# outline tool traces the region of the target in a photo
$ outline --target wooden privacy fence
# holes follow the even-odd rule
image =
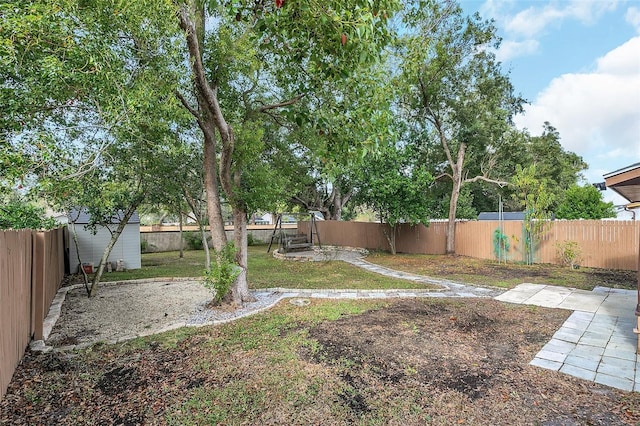
[[[538,263],[561,264],[557,251],[558,245],[568,241],[575,241],[581,250],[581,260],[577,263],[586,267],[638,270],[638,252],[640,245],[640,221],[610,221],[588,220],[565,221],[550,221],[548,228],[534,251],[534,261]],[[383,226],[390,230],[386,224],[362,222],[318,221],[318,230],[322,244],[366,248],[370,250],[390,250],[383,231]],[[498,221],[459,221],[456,225],[455,251],[457,255],[486,259],[496,259],[494,248],[494,232],[500,225]],[[412,226],[405,224],[398,226],[396,236],[396,248],[399,253],[446,254],[446,222],[431,222],[428,227],[423,225]],[[508,260],[521,262],[524,258],[523,229],[523,221],[503,221],[503,232],[509,243]],[[309,222],[298,222],[298,231],[310,235]]]
[[[0,231],[0,398],[3,397],[14,371],[24,354],[25,349],[32,339],[38,340],[43,338],[43,322],[64,276],[64,227],[54,230],[41,232],[28,230]]]

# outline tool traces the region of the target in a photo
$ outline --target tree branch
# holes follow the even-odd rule
[[[510,183],[505,181],[497,180],[489,178],[488,177],[479,175],[480,176],[475,176],[474,178],[466,179],[462,182],[467,183],[469,183],[479,181],[481,180],[490,183],[496,184],[500,186],[501,188],[505,186],[510,185]]]
[[[196,110],[190,106],[186,99],[180,92],[176,90],[175,92],[175,96],[179,99],[181,103],[196,119],[196,120],[200,120],[200,116],[197,110]]]
[[[444,177],[448,177],[453,180],[453,176],[451,174],[447,173],[441,173],[441,174],[435,177],[434,176],[434,181],[438,180]]]
[[[306,94],[302,94],[297,96],[286,101],[281,102],[275,104],[265,105],[259,108],[258,109],[259,112],[264,112],[269,110],[281,108],[287,106],[294,104],[303,98]]]

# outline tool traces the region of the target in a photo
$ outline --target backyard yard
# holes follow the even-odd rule
[[[179,425],[237,424],[408,425],[436,424],[511,425],[628,425],[640,423],[640,396],[527,365],[569,315],[570,311],[507,304],[488,299],[433,299],[384,300],[312,300],[308,306],[295,306],[284,300],[268,311],[217,327],[184,328],[115,345],[97,344],[85,350],[71,352],[29,353],[17,370],[0,407],[0,424],[156,424]],[[479,284],[511,287],[522,282],[541,282],[585,288],[601,285],[634,288],[635,272],[589,270],[585,268],[573,271],[551,266],[501,265],[459,257],[397,256],[370,255],[370,261],[403,270]],[[278,261],[265,253],[265,247],[251,247],[249,279],[253,288],[286,287],[351,288],[396,288],[404,282],[372,274],[335,260],[317,263]],[[135,276],[197,276],[202,268],[202,252],[186,252],[185,258],[177,260],[176,252],[143,256],[143,268]]]
[[[375,252],[366,257],[367,261],[394,269],[432,277],[472,284],[512,288],[524,282],[556,285],[591,290],[597,285],[615,288],[635,289],[637,285],[637,273],[633,271],[586,268],[571,270],[564,266],[546,264],[526,265],[515,263],[505,263],[459,256],[389,254]],[[342,262],[284,262],[274,259],[270,253],[266,253],[266,246],[249,246],[249,281],[252,288],[286,287],[299,288],[408,288],[425,287],[412,282],[375,275]],[[106,281],[159,277],[196,277],[201,275],[204,268],[204,251],[185,251],[183,259],[175,252],[142,254],[142,268],[121,273],[115,272],[105,274],[102,279]]]

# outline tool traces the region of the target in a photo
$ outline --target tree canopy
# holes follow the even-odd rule
[[[556,218],[561,219],[600,219],[616,217],[615,207],[612,202],[604,202],[601,192],[591,185],[581,186],[571,185],[564,194],[564,198],[555,211]]]
[[[279,203],[294,201],[305,208],[321,210],[326,218],[339,219],[347,202],[369,204],[390,224],[424,222],[430,216],[449,216],[448,251],[453,253],[455,217],[473,217],[479,209],[492,203],[498,194],[509,201],[516,188],[506,185],[518,169],[536,174],[528,177],[546,181],[555,208],[563,202],[563,192],[573,184],[585,166],[581,158],[562,149],[558,132],[548,122],[540,138],[516,130],[510,120],[523,103],[492,51],[500,43],[494,23],[477,16],[465,16],[456,1],[342,0],[319,1],[245,0],[230,2],[194,0],[124,1],[104,0],[15,0],[0,4],[0,102],[4,109],[0,122],[0,185],[3,195],[23,191],[63,209],[84,205],[99,222],[117,211],[131,212],[142,203],[170,205],[181,212],[188,204],[200,224],[209,223],[214,249],[220,254],[227,245],[221,203],[231,206],[234,223],[235,265],[241,270],[231,293],[236,304],[250,299],[246,277],[247,217],[257,210],[274,210]],[[213,256],[216,262],[228,261],[229,256]]]

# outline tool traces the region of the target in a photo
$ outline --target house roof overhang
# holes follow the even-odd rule
[[[640,162],[627,167],[604,175],[606,187],[610,188],[631,202],[640,202]]]

